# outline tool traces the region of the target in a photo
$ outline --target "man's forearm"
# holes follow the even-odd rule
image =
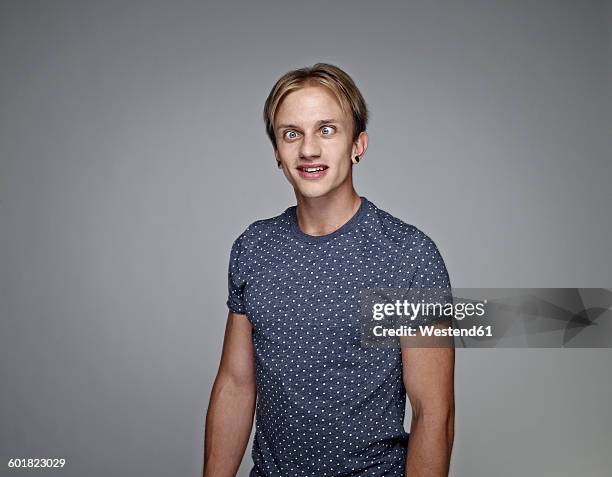
[[[413,417],[411,427],[405,471],[405,477],[448,477],[450,461],[454,437],[454,410],[447,413],[431,415],[424,415]]]
[[[256,398],[255,385],[240,385],[230,379],[218,376],[213,386],[206,419],[204,469],[203,473],[204,477],[235,477],[247,446],[252,427]]]

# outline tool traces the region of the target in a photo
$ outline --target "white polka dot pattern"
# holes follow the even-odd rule
[[[311,236],[302,232],[297,223],[295,205],[278,216],[254,222],[234,242],[230,255],[227,305],[233,312],[246,314],[252,324],[258,398],[256,412],[256,430],[252,454],[254,465],[250,475],[272,477],[403,476],[408,437],[403,424],[406,398],[402,375],[401,349],[361,348],[359,298],[361,288],[386,287],[450,287],[447,270],[434,242],[423,232],[378,208],[362,196],[361,206],[354,216],[335,232],[324,236]]]

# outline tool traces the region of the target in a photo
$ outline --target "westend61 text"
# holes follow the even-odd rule
[[[484,326],[482,325],[469,328],[454,328],[450,327],[444,328],[438,328],[433,325],[422,325],[418,326],[418,333],[416,328],[403,325],[397,328],[386,328],[381,325],[377,325],[372,329],[374,336],[379,337],[414,337],[418,336],[437,337],[457,337],[462,336],[475,337],[492,336],[492,325]]]

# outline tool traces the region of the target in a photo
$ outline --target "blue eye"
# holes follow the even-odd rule
[[[287,137],[289,139],[293,139],[298,136],[294,130],[289,130],[285,132],[285,137]],[[293,134],[293,136],[289,136],[292,134]]]
[[[333,133],[333,128],[329,126],[323,126],[321,129],[321,130],[324,135],[328,135]],[[329,130],[329,133],[325,133],[325,130]]]

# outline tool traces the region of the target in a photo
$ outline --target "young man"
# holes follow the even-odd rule
[[[447,269],[433,241],[419,229],[393,217],[354,190],[351,170],[363,158],[368,146],[366,102],[350,77],[334,65],[321,63],[287,73],[273,87],[264,107],[265,128],[274,148],[277,163],[294,190],[297,203],[278,216],[252,223],[233,243],[229,266],[229,313],[219,370],[213,388],[206,420],[204,477],[235,476],[248,442],[256,405],[256,429],[252,455],[254,463],[250,477],[447,476],[454,434],[454,348],[371,348],[361,347],[359,307],[360,289],[379,287],[450,287]],[[403,427],[406,393],[413,411],[410,435]]]

